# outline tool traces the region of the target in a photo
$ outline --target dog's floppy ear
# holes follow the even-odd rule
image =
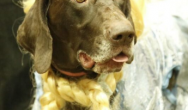
[[[127,6],[127,8],[124,13],[126,14],[124,15],[128,15],[127,18],[131,23],[133,27],[136,32],[134,40],[135,45],[137,41],[137,37],[138,33],[136,29],[135,28],[135,23],[133,17],[134,19],[134,15],[132,14],[133,12],[132,11],[134,11],[134,7],[136,7],[133,5],[135,5],[133,1],[135,0],[127,0],[126,8]],[[132,9],[133,9],[133,10],[132,10]]]
[[[25,18],[23,22],[19,27],[17,34],[17,40],[19,45],[24,49],[28,51],[33,55],[34,61],[34,67],[38,73],[42,73],[46,72],[49,68],[51,64],[52,54],[52,37],[51,37],[47,22],[47,13],[49,5],[49,1],[47,0],[36,0],[34,4],[28,13],[27,13]]]

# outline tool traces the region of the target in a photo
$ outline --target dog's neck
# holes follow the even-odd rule
[[[55,65],[53,65],[56,70],[60,72],[60,73],[70,77],[80,77],[85,75],[87,74],[83,71],[79,72],[73,72],[75,73],[67,71],[60,69]]]
[[[62,109],[60,110],[91,110],[91,108],[89,107],[85,107],[81,106],[78,104],[67,102],[66,101],[66,106]],[[118,94],[119,94],[118,91],[117,89],[110,97],[109,103],[110,101],[110,106],[114,108],[117,106],[119,106],[117,105],[121,102],[119,102],[120,98]]]
[[[116,87],[115,91],[112,91],[109,86],[105,81],[106,78],[107,80],[108,74],[101,74],[94,80],[98,80],[97,81],[99,84],[103,89],[105,93],[109,98],[110,96],[109,100],[110,108],[114,106],[114,105],[118,106],[115,100],[119,100],[116,96],[118,95],[118,91]],[[91,110],[91,108],[89,107],[80,106],[79,104],[73,103],[67,101],[66,104],[66,106],[61,110]]]
[[[95,73],[90,72],[85,75],[82,77],[73,77],[71,78],[58,72],[56,68],[51,68],[49,71],[43,74],[42,73],[43,85],[44,83],[43,87],[44,93],[46,93],[50,92],[55,95],[59,96],[59,98],[65,101],[64,104],[65,104],[61,110],[89,110],[93,109],[90,107],[94,107],[95,109],[93,110],[96,110],[98,103],[103,103],[105,104],[101,107],[109,107],[111,108],[114,103],[116,99],[116,85],[120,78],[122,74],[120,71],[120,73],[102,74],[98,74],[97,77],[93,78],[88,78],[89,76],[94,74]],[[87,106],[84,105],[84,103],[82,107],[81,105],[83,104],[79,102],[81,100],[78,98],[84,98],[88,99],[87,103],[85,103]],[[83,91],[84,94],[86,94],[81,97],[77,94],[78,91]],[[95,97],[101,97],[101,95],[104,96],[104,102],[103,100],[99,100]],[[68,100],[70,99],[68,98],[60,96],[63,95],[64,96],[66,95],[70,97],[73,101],[73,102]],[[64,89],[64,87],[73,88],[73,91],[72,89],[68,90],[69,89]],[[52,90],[57,90],[57,94]],[[72,94],[76,93],[77,95],[70,95],[70,93]],[[53,87],[55,88],[50,88],[51,85],[55,86]],[[54,81],[50,81],[51,79],[55,79]],[[55,99],[54,99],[52,96],[52,100],[57,100]],[[93,93],[92,97],[89,96]],[[43,98],[44,97],[45,99],[45,95],[41,97]],[[86,104],[91,103],[91,105],[88,105]],[[44,88],[49,88],[49,90],[48,90]],[[75,88],[79,89],[75,91]],[[62,103],[61,101],[57,103]],[[60,94],[58,93],[61,93],[61,95]]]
[[[51,67],[54,72],[61,77],[69,78],[70,79],[74,80],[75,79],[76,80],[84,78],[94,79],[100,76],[98,75],[100,74],[98,74],[94,72],[89,70],[85,70],[81,67],[79,67],[73,70],[69,70],[63,69],[58,68],[55,64],[52,64],[52,67]]]

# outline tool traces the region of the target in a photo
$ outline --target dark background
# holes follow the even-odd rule
[[[23,20],[24,16],[23,10],[13,2],[17,2],[18,1],[6,0],[0,0],[0,110],[25,110],[30,109],[31,97],[33,96],[32,83],[30,76],[31,72],[30,71],[32,61],[30,59],[29,55],[25,55],[21,53],[16,42],[16,31],[18,27]]]

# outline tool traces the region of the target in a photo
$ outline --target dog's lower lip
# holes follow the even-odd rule
[[[79,59],[81,63],[84,68],[89,69],[93,67],[95,63],[91,58],[92,57],[90,57],[85,53],[81,52],[80,54],[79,52]]]
[[[120,53],[115,56],[114,56],[109,59],[106,59],[103,63],[102,61],[100,62],[96,62],[96,61],[92,59],[92,57],[86,53],[82,51],[78,53],[78,59],[83,68],[87,70],[93,70],[97,73],[109,73],[117,71],[117,70],[121,70],[122,67],[125,62],[128,62],[129,58],[129,56],[123,52]],[[101,69],[96,69],[96,68],[100,67],[102,69],[100,70]]]

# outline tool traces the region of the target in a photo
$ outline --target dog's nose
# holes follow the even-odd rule
[[[128,43],[128,44],[132,42],[134,38],[135,34],[134,30],[131,24],[127,23],[117,23],[113,25],[108,31],[109,34],[108,35],[109,39],[113,42],[122,43]]]

